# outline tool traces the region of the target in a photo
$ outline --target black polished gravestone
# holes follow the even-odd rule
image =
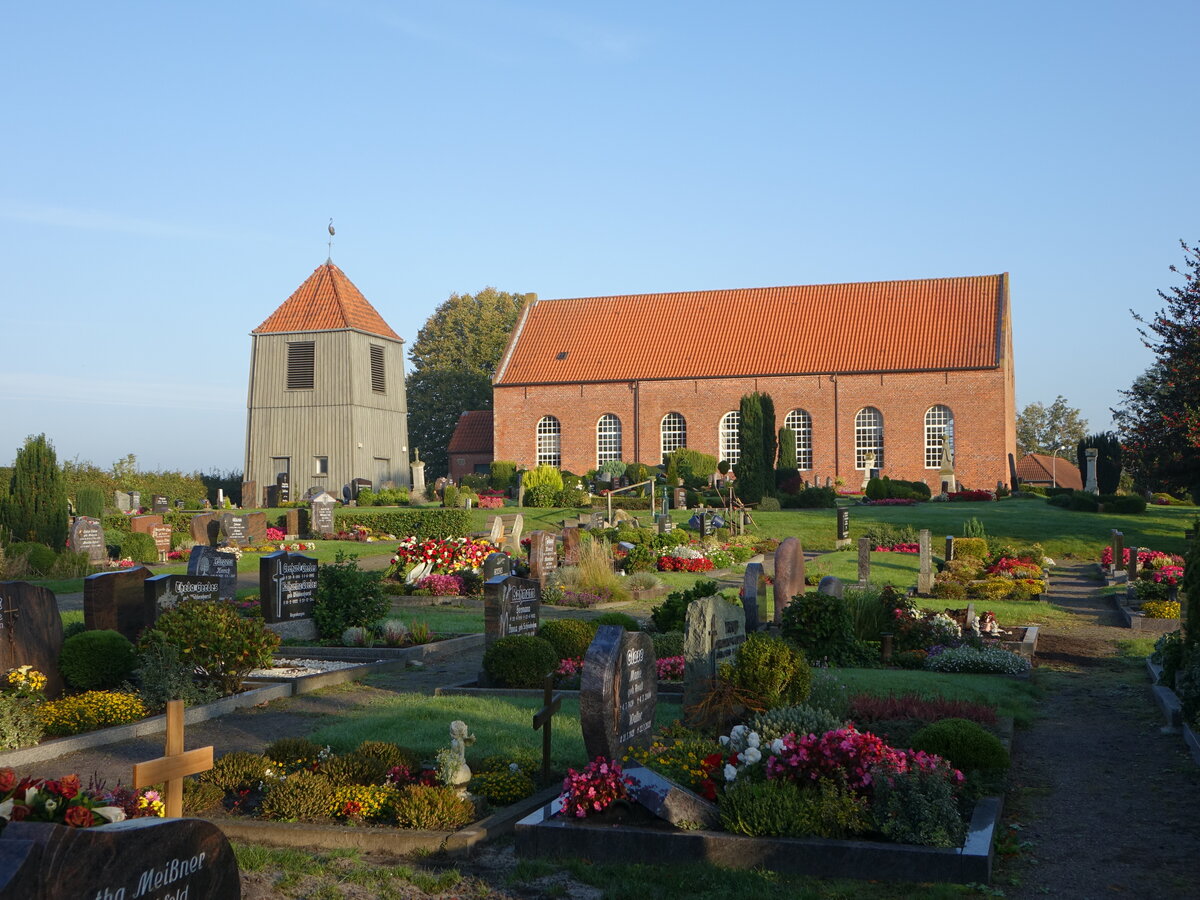
[[[153,605],[147,603],[144,582],[150,575],[150,570],[142,566],[91,575],[84,579],[84,620],[88,630],[116,630],[135,644],[144,628],[152,626],[156,619],[156,611]]]
[[[46,588],[20,581],[0,582],[0,673],[19,666],[29,665],[46,676],[47,684],[45,691],[47,697],[56,698],[64,687],[58,668],[58,660],[63,640],[62,619],[54,593]]]
[[[104,533],[99,519],[79,515],[74,521],[71,528],[69,539],[69,548],[75,553],[87,553],[90,563],[97,563],[103,561],[107,555],[107,550]]]
[[[78,828],[46,823],[10,822],[0,836],[0,900],[94,900],[238,900],[241,896],[238,867],[230,842],[216,825],[200,819],[138,818],[91,828]]]
[[[237,557],[232,553],[227,553],[211,547],[197,546],[192,548],[188,561],[188,575],[215,576],[218,580],[218,599],[232,601],[236,599],[237,583]]]
[[[271,624],[312,618],[318,580],[318,561],[313,558],[284,551],[263,555],[260,561],[260,591],[262,611],[266,623]]]
[[[164,514],[170,510],[169,502],[167,497],[162,495],[154,495],[152,498],[152,511],[156,514]]]
[[[494,552],[487,555],[482,566],[483,578],[485,582],[491,579],[511,575],[512,571],[512,559],[508,554],[500,552]]]
[[[742,605],[745,612],[746,629],[747,633],[752,633],[758,630],[762,611],[767,597],[767,586],[764,568],[761,563],[753,562],[747,564],[744,576],[742,592]]]
[[[220,580],[216,575],[184,575],[167,574],[150,577],[143,583],[147,602],[153,604],[158,615],[184,601],[193,599],[211,602],[219,600]]]
[[[503,575],[484,582],[485,643],[489,646],[497,639],[513,635],[536,635],[538,630],[541,598],[541,585],[535,580]]]
[[[620,759],[630,747],[640,748],[649,746],[652,737],[657,696],[656,658],[650,636],[641,632],[627,632],[622,626],[606,625],[600,627],[584,657],[581,681],[580,704],[581,728],[589,760],[601,756],[611,759]]]

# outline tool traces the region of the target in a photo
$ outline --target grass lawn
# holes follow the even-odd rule
[[[903,590],[916,585],[919,568],[919,554],[884,552],[871,552],[870,557],[870,583],[879,586],[888,584]],[[822,576],[833,575],[848,585],[858,582],[858,555],[856,549],[830,552],[806,562],[806,574],[816,573]]]
[[[484,629],[484,614],[482,609],[459,606],[393,606],[388,618],[399,619],[410,625],[415,622],[423,622],[435,633],[441,634],[452,633],[466,634],[473,633],[482,633]]]
[[[355,716],[321,728],[308,736],[316,743],[331,746],[336,752],[347,752],[367,740],[392,741],[411,748],[430,758],[442,747],[449,746],[448,726],[455,718],[465,721],[477,739],[468,752],[468,763],[495,754],[541,757],[542,734],[532,728],[532,716],[542,705],[541,698],[508,698],[461,696],[457,695],[440,697],[406,693],[388,697],[373,705],[367,713],[358,710]],[[578,699],[566,697],[554,719],[552,765],[558,772],[587,763],[581,730]],[[656,729],[667,725],[680,716],[679,706],[659,700],[655,717]]]
[[[937,696],[995,706],[1000,715],[1011,715],[1018,724],[1027,724],[1032,721],[1038,690],[1033,681],[999,676],[927,672],[919,670],[881,669],[829,669],[830,673],[846,686],[850,694],[865,693],[881,696],[907,694],[911,693],[927,697]]]

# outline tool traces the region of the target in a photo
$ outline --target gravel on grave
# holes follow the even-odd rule
[[[281,658],[276,661],[278,665],[267,668],[256,668],[249,673],[249,677],[284,677],[288,678],[299,677],[337,670],[355,667],[379,661],[363,660],[350,662],[326,660]]]

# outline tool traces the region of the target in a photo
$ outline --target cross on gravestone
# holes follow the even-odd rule
[[[554,674],[547,674],[544,679],[543,696],[543,707],[533,717],[533,730],[541,729],[543,733],[542,762],[542,784],[550,784],[550,764],[552,744],[552,729],[553,715],[558,712],[561,706],[563,694],[553,694]]]
[[[183,777],[213,769],[213,746],[184,751],[184,703],[178,699],[167,703],[165,755],[157,759],[133,765],[133,785],[136,790],[164,781],[166,785],[163,795],[167,818],[180,818],[182,814],[183,792]]]
[[[805,590],[805,567],[802,546],[797,538],[789,537],[780,542],[775,554],[773,599],[774,601],[773,620],[776,625],[781,624],[784,609],[796,595],[803,594]]]
[[[871,544],[869,539],[865,537],[861,537],[858,542],[858,583],[864,585],[869,582],[871,560],[870,562]]]
[[[271,624],[311,619],[317,591],[319,565],[316,559],[300,554],[279,551],[263,556],[260,561],[260,599],[263,616],[266,623]]]
[[[931,545],[931,534],[929,529],[921,529],[919,533],[919,568],[917,592],[922,595],[931,594],[933,583]]]

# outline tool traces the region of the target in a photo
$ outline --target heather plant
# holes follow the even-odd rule
[[[260,811],[263,818],[281,821],[310,821],[328,818],[335,804],[336,789],[334,784],[323,775],[306,772],[299,772],[284,779],[272,781],[266,785]]]
[[[869,831],[871,820],[867,800],[836,780],[822,778],[812,785],[802,785],[792,782],[766,783],[740,780],[725,790],[719,806],[722,825],[728,832],[758,837],[776,837],[845,839]]]
[[[273,768],[273,761],[261,754],[256,754],[243,751],[234,751],[223,755],[215,761],[211,769],[198,775],[200,782],[214,785],[226,792],[236,792],[246,789],[254,790],[258,788],[269,778]]]
[[[455,790],[447,787],[414,784],[401,788],[394,801],[394,808],[397,824],[403,827],[425,830],[456,830],[471,822],[475,817],[474,805],[468,800],[461,798]]]
[[[905,772],[880,771],[875,774],[871,812],[874,827],[889,839],[898,843],[937,847],[954,847],[962,845],[966,832],[966,826],[959,811],[953,781],[940,772],[918,768]]]

